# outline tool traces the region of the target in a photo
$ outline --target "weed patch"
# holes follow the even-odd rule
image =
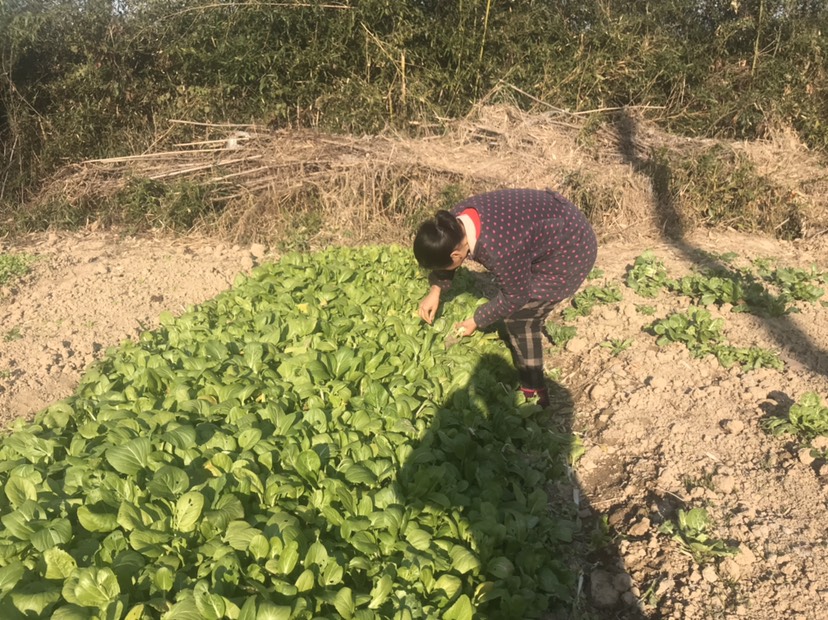
[[[793,194],[759,173],[746,155],[719,144],[696,150],[689,156],[685,151],[661,149],[654,156],[655,166],[669,171],[668,193],[673,205],[671,210],[682,214],[695,223],[710,226],[727,226],[744,231],[760,231],[770,232],[784,239],[796,238],[802,235],[801,206]]]
[[[13,253],[11,254],[0,254],[0,286],[4,286],[17,279],[27,274],[35,257],[25,254]]]
[[[207,183],[200,183],[189,180],[180,180],[167,182],[132,176],[121,188],[111,193],[91,193],[72,198],[58,194],[48,194],[28,207],[21,216],[20,227],[24,230],[43,230],[51,226],[67,229],[76,229],[96,221],[104,226],[121,226],[132,231],[151,229],[168,229],[181,232],[188,231],[219,212],[224,189]]]

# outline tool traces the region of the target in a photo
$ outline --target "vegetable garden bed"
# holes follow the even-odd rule
[[[467,316],[478,302],[467,274],[458,276],[456,296],[431,328],[413,313],[425,283],[407,252],[396,248],[366,248],[289,256],[237,279],[235,287],[177,317],[165,312],[161,327],[114,349],[86,374],[74,395],[45,409],[32,423],[19,422],[0,446],[0,615],[5,619],[32,617],[73,618],[411,618],[534,617],[572,598],[574,576],[563,560],[575,526],[566,508],[550,509],[546,485],[564,476],[563,454],[568,454],[570,437],[542,424],[540,409],[515,393],[515,380],[506,349],[494,334],[476,334],[471,341],[446,350],[442,342],[452,323]]]

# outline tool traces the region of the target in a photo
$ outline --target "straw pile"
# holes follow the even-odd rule
[[[174,120],[147,152],[128,156],[90,160],[68,167],[45,188],[40,200],[59,198],[70,205],[92,198],[102,201],[120,192],[132,178],[161,183],[183,182],[208,186],[214,214],[199,225],[230,240],[272,240],[301,234],[313,245],[362,243],[368,241],[404,240],[420,218],[468,194],[503,187],[553,187],[570,196],[590,217],[603,238],[648,234],[664,227],[656,212],[652,180],[642,164],[661,144],[680,149],[700,142],[666,135],[638,119],[632,132],[629,113],[617,124],[598,123],[599,131],[590,131],[589,117],[556,110],[530,115],[510,106],[480,105],[466,118],[425,129],[420,137],[403,136],[390,131],[377,136],[356,137],[309,130],[276,129],[255,125],[194,123]],[[822,185],[814,180],[825,171],[814,164],[795,190],[810,192],[806,198],[824,210]],[[753,149],[767,163],[782,146],[769,143]],[[800,150],[796,161],[814,157]],[[790,180],[793,176],[780,169],[772,171]]]

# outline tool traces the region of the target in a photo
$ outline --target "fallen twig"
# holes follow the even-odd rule
[[[178,119],[169,119],[168,122],[175,124],[181,124],[207,127],[222,128],[243,128],[262,129],[261,126],[253,124],[243,124],[223,123],[219,124],[206,122],[201,122]]]
[[[156,180],[178,176],[189,173],[224,165],[229,165],[246,161],[261,159],[261,154],[248,157],[216,162],[211,162],[197,166],[195,166],[155,175],[148,177],[152,180]]]
[[[185,150],[167,151],[128,156],[115,157],[110,158],[83,160],[82,164],[99,163],[122,163],[131,161],[148,160],[155,158],[207,153],[214,153],[234,150],[235,149],[199,149]]]
[[[656,489],[664,493],[671,495],[679,500],[684,503],[687,504],[691,501],[690,500],[670,491],[659,487],[656,487]]]

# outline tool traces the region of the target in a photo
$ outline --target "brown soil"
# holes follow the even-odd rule
[[[578,336],[559,354],[549,354],[548,366],[560,369],[560,381],[575,401],[574,424],[587,450],[574,469],[582,518],[590,529],[605,515],[611,529],[605,543],[586,551],[582,607],[598,618],[683,618],[820,619],[828,605],[828,534],[826,530],[828,466],[789,439],[768,436],[759,425],[762,417],[783,411],[809,390],[828,398],[828,310],[819,304],[801,304],[801,312],[773,320],[713,309],[726,320],[727,339],[738,346],[760,346],[778,351],[786,365],[783,371],[723,369],[714,359],[694,359],[681,345],[659,348],[642,327],[672,311],[686,308],[689,301],[663,293],[657,300],[645,300],[624,287],[624,301],[597,309],[577,322]],[[123,236],[114,233],[84,232],[35,235],[2,244],[1,252],[28,252],[38,257],[30,276],[3,291],[0,300],[0,419],[5,426],[16,418],[29,418],[48,403],[69,395],[86,367],[124,339],[156,326],[160,311],[179,312],[231,286],[235,274],[276,256],[261,245],[239,247],[205,237]],[[645,237],[632,241],[609,241],[601,245],[598,264],[608,281],[617,282],[639,254],[650,248],[665,261],[672,276],[688,273],[698,262],[698,250],[739,253],[739,259],[775,257],[784,265],[828,269],[828,244],[825,239],[790,243],[727,232],[703,232],[675,244]],[[676,509],[705,506],[715,522],[714,536],[740,548],[737,555],[698,566],[666,535],[657,533],[660,522],[675,518]],[[616,356],[600,344],[611,339],[631,339],[632,346]],[[655,316],[638,313],[636,305],[653,305]]]
[[[714,358],[694,359],[681,344],[661,348],[641,328],[671,312],[685,310],[689,300],[663,294],[653,303],[625,289],[622,303],[600,309],[578,323],[580,336],[557,361],[564,369],[564,384],[575,393],[575,424],[587,447],[575,473],[591,513],[607,515],[616,547],[593,572],[594,595],[631,604],[620,617],[696,618],[823,619],[828,601],[828,580],[820,566],[828,566],[828,532],[825,518],[828,501],[828,465],[792,439],[770,437],[759,424],[764,417],[783,413],[808,390],[828,397],[828,310],[819,304],[801,304],[801,312],[770,320],[720,309],[711,313],[724,317],[727,339],[736,346],[757,346],[778,351],[786,366],[782,371],[763,369],[750,372],[722,368]],[[790,243],[729,233],[701,233],[681,243],[608,244],[601,247],[598,263],[615,282],[642,251],[651,247],[665,262],[671,275],[684,275],[697,264],[698,251],[738,253],[742,259],[775,257],[788,266],[828,265],[826,242]],[[674,520],[677,508],[705,507],[715,522],[715,536],[740,549],[736,556],[698,566],[657,528],[666,519]],[[609,339],[632,339],[632,347],[616,356],[598,344]],[[600,592],[605,571],[625,587]],[[636,303],[655,306],[654,317],[637,313]],[[816,439],[824,454],[828,441]]]
[[[652,248],[676,277],[699,267],[702,252],[737,252],[741,265],[754,258],[776,258],[785,266],[828,268],[825,163],[783,130],[764,142],[728,145],[746,153],[759,171],[802,201],[801,228],[811,241],[787,242],[729,232],[698,232],[672,243],[660,235],[688,214],[676,213],[656,194],[646,159],[661,147],[692,148],[700,141],[669,136],[633,116],[591,134],[580,117],[559,113],[526,115],[509,106],[483,106],[441,134],[416,140],[393,135],[359,138],[249,128],[239,143],[225,126],[204,125],[202,138],[215,146],[214,152],[189,151],[171,136],[158,142],[158,152],[68,166],[46,189],[44,199],[56,196],[70,205],[105,199],[133,177],[237,183],[219,221],[205,227],[217,236],[131,236],[94,230],[108,221],[104,214],[84,232],[39,234],[0,243],[0,252],[26,252],[39,257],[30,276],[0,292],[0,425],[27,418],[51,402],[70,395],[85,368],[111,347],[156,326],[161,311],[177,313],[231,286],[235,275],[277,255],[264,246],[240,240],[289,240],[297,248],[403,239],[400,231],[411,225],[411,207],[438,204],[444,188],[560,187],[582,206],[607,205],[590,213],[602,236],[598,263],[607,282],[617,283],[638,255]],[[587,541],[573,561],[582,573],[582,596],[566,618],[679,618],[822,619],[828,606],[828,529],[828,466],[791,438],[775,438],[762,431],[761,419],[784,413],[808,390],[828,399],[828,310],[820,304],[800,304],[801,312],[772,320],[713,308],[726,322],[726,336],[732,344],[778,350],[786,369],[748,372],[722,368],[714,359],[694,359],[682,345],[660,348],[642,328],[690,302],[664,293],[656,301],[639,298],[625,287],[623,302],[598,308],[575,323],[579,333],[560,354],[549,351],[548,366],[575,403],[572,425],[586,447],[571,476]],[[738,554],[698,566],[659,526],[691,507],[704,507],[713,519],[712,537],[739,549]],[[604,343],[629,339],[631,347],[615,355]],[[636,309],[643,304],[656,309],[649,317]]]

